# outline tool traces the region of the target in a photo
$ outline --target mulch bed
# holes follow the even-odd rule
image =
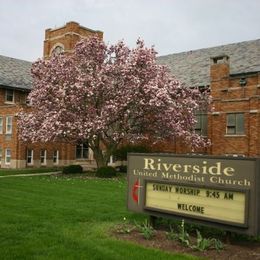
[[[197,251],[188,247],[183,246],[180,242],[172,240],[167,239],[166,236],[165,231],[157,230],[155,235],[152,239],[148,240],[145,239],[140,232],[135,229],[129,233],[119,232],[117,227],[112,232],[117,239],[130,241],[139,245],[142,245],[146,247],[156,248],[162,250],[169,252],[176,253],[184,253],[207,259],[232,260],[245,259],[249,260],[254,259],[260,259],[260,242],[238,241],[231,241],[230,244],[224,244],[224,249],[219,251],[214,249],[210,249],[206,251]],[[196,240],[196,237],[191,239]]]

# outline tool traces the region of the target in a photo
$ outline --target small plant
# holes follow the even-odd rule
[[[219,239],[213,238],[210,240],[212,241],[212,245],[218,252],[224,248],[224,245]]]
[[[104,166],[106,167],[101,167],[97,170],[96,175],[96,177],[105,178],[109,178],[114,177],[116,176],[116,172],[115,168],[114,168],[110,166]]]
[[[207,250],[212,247],[216,249],[218,251],[224,248],[224,246],[222,242],[218,239],[214,238],[206,239],[208,238],[203,238],[200,232],[201,231],[196,230],[197,236],[197,241],[196,245],[191,245],[190,242],[189,234],[188,233],[185,229],[185,223],[183,219],[181,223],[181,225],[177,227],[179,228],[179,232],[175,232],[175,231],[170,225],[170,232],[167,232],[166,235],[168,239],[180,241],[184,245],[196,250],[203,251]]]
[[[136,228],[134,227],[128,223],[126,218],[124,216],[123,220],[123,224],[118,226],[117,232],[127,234],[129,234]]]
[[[180,233],[179,231],[178,237],[179,241],[186,246],[189,246],[190,245],[189,236],[189,235],[185,229],[185,224],[184,220],[182,220],[180,228]]]
[[[190,244],[189,235],[185,229],[185,224],[183,219],[180,226],[178,226],[179,231],[177,232],[175,232],[173,228],[170,225],[170,232],[167,232],[166,235],[168,239],[175,240],[179,241],[186,246],[189,246]]]
[[[149,240],[150,239],[155,235],[155,231],[148,221],[147,219],[141,224],[135,223],[136,226],[141,233],[145,239]]]
[[[197,244],[193,246],[190,247],[192,248],[200,251],[204,251],[207,250],[211,247],[215,248],[218,251],[224,248],[223,244],[219,239],[213,238],[209,239],[205,238],[202,237],[201,233],[197,230],[196,229],[197,235]]]
[[[68,165],[70,166],[65,166],[62,171],[63,174],[67,174],[82,173],[83,171],[83,169],[81,165]]]
[[[170,224],[170,231],[165,233],[167,234],[166,235],[167,239],[172,240],[178,240],[178,233],[176,233],[176,232]]]
[[[197,244],[191,247],[194,249],[196,249],[200,251],[204,251],[208,249],[211,245],[211,243],[210,239],[203,238],[201,234],[198,230],[196,230],[197,236]]]

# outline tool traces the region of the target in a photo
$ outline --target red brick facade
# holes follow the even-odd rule
[[[211,93],[213,100],[214,111],[209,115],[208,122],[208,137],[211,139],[212,145],[208,153],[215,155],[238,155],[253,157],[260,157],[260,151],[259,146],[260,138],[260,105],[259,101],[260,97],[260,72],[239,73],[241,74],[230,75],[229,69],[230,69],[229,59],[227,56],[223,56],[216,59],[212,58],[212,64],[210,69],[211,85]],[[228,117],[229,114],[241,115],[241,126],[239,126],[243,132],[235,133],[234,125],[229,126]]]

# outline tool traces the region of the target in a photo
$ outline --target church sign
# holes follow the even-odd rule
[[[209,225],[231,231],[252,235],[256,235],[260,234],[260,204],[257,198],[260,198],[259,167],[260,160],[252,158],[239,158],[196,156],[181,156],[166,154],[138,154],[130,153],[128,156],[128,208],[133,211],[142,213],[146,213],[153,216],[160,216],[171,217],[188,220],[196,223]]]

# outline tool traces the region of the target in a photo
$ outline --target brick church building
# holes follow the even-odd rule
[[[213,101],[214,110],[210,112],[205,111],[198,114],[197,119],[196,131],[211,140],[212,145],[206,149],[195,151],[197,153],[216,155],[259,157],[260,151],[260,40],[249,41],[186,52],[159,57],[157,62],[169,66],[175,76],[188,86],[197,86],[210,91]],[[49,143],[25,144],[18,139],[16,120],[16,114],[22,108],[29,109],[26,98],[32,87],[32,81],[30,73],[32,63],[0,55],[0,168],[13,168],[57,166],[72,164],[80,164],[87,168],[95,167],[93,155],[87,144]],[[44,51],[43,55],[46,60],[53,53],[65,52],[70,53],[78,40],[96,34],[102,39],[104,33],[86,28],[75,22],[69,22],[63,27],[52,29],[45,30]],[[180,141],[163,146],[165,151],[179,153],[191,153],[190,149],[183,145]]]
[[[200,153],[214,155],[260,157],[260,39],[256,40],[242,42],[209,48],[175,54],[159,57],[158,62],[168,65],[175,76],[182,82],[188,86],[197,86],[209,90],[212,98],[214,110],[210,113],[206,112],[197,115],[197,120],[196,131],[210,139],[212,144],[208,149],[196,151]],[[178,153],[185,153],[190,152],[186,147],[179,142],[172,148]]]

